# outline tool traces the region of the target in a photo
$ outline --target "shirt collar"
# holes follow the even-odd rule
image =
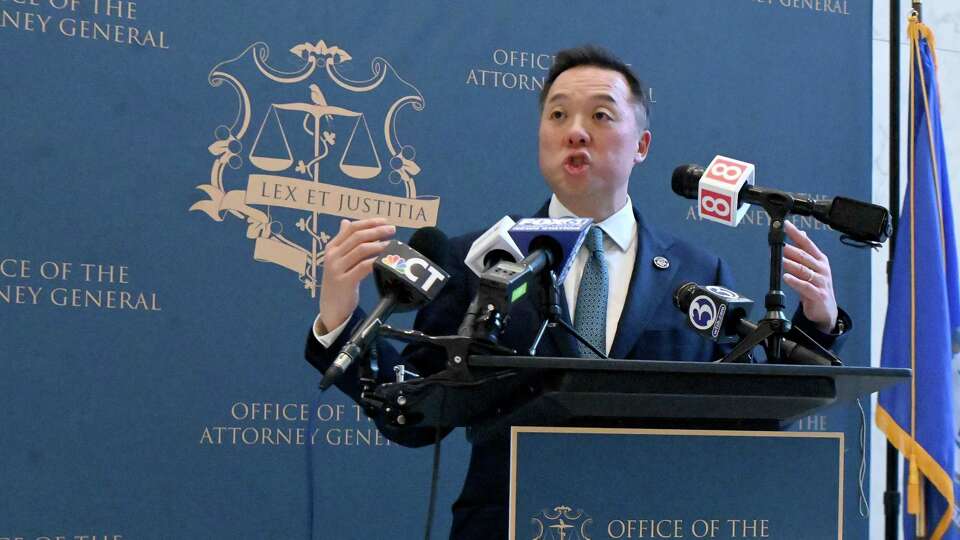
[[[605,220],[596,224],[611,238],[621,251],[626,251],[630,244],[636,229],[636,220],[632,208],[632,202],[628,194],[626,202],[623,207]],[[548,217],[555,219],[565,217],[579,217],[563,205],[554,193],[551,197],[548,209]]]

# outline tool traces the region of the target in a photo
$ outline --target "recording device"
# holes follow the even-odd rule
[[[674,170],[671,181],[673,192],[685,198],[698,200],[700,218],[733,226],[737,226],[751,203],[768,207],[789,205],[788,213],[812,217],[857,241],[869,243],[883,243],[893,232],[888,210],[880,206],[844,197],[835,197],[824,200],[812,200],[793,193],[754,186],[754,165],[717,155],[707,168],[693,164],[681,165]]]
[[[320,389],[325,390],[341,376],[355,360],[363,356],[376,337],[383,322],[393,313],[416,309],[433,300],[446,283],[450,275],[430,259],[444,262],[448,251],[447,239],[443,232],[433,227],[418,229],[411,238],[410,246],[393,239],[374,263],[374,279],[381,299],[364,321],[355,328],[350,338],[341,350],[332,364],[325,372],[320,384]]]
[[[692,282],[687,282],[677,288],[674,294],[674,305],[687,315],[687,322],[693,329],[706,338],[719,343],[731,343],[756,332],[758,325],[746,319],[753,301],[723,287],[713,285],[702,287]],[[810,365],[838,365],[839,363],[790,340],[773,334],[766,339],[780,339],[781,360],[787,363]]]
[[[592,222],[590,218],[531,218],[519,220],[508,232],[525,257],[518,261],[502,260],[481,274],[477,296],[474,302],[478,312],[471,324],[472,328],[468,327],[466,318],[460,329],[462,335],[495,342],[512,305],[522,299],[530,292],[538,289],[549,272],[553,272],[553,282],[558,283],[570,268]]]

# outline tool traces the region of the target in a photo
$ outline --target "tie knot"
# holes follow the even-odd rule
[[[599,226],[592,226],[589,230],[585,240],[585,244],[588,250],[593,254],[599,256],[603,254],[603,242],[604,232]]]

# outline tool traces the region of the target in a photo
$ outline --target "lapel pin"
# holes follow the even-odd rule
[[[669,260],[662,256],[657,256],[653,258],[653,264],[657,269],[664,270],[669,268],[670,264]]]

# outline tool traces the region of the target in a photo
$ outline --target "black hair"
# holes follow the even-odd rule
[[[649,122],[649,105],[646,89],[643,83],[634,73],[629,66],[608,50],[598,46],[589,44],[559,51],[556,55],[539,95],[539,105],[542,110],[549,91],[558,76],[569,69],[581,66],[593,66],[618,72],[624,77],[630,89],[633,98],[642,116],[638,115],[641,129],[647,129]]]

